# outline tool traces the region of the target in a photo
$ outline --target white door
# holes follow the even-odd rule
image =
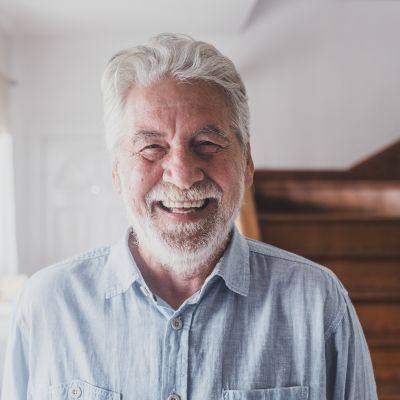
[[[31,254],[30,270],[23,270],[29,274],[40,268],[100,245],[108,244],[118,240],[126,226],[125,210],[122,201],[112,188],[110,160],[100,136],[94,135],[48,134],[50,135],[36,135],[32,140],[30,164],[30,192],[32,197],[29,202],[29,217],[26,221],[30,224],[31,242],[29,247]]]

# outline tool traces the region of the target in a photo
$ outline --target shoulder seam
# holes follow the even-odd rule
[[[103,257],[108,254],[106,253],[101,253],[103,254],[89,255],[89,254],[85,256],[86,255],[84,255],[73,257],[62,262],[61,263],[61,264],[74,262],[77,261],[81,261],[90,259],[94,259]]]
[[[246,240],[252,244],[253,244],[258,247],[261,245],[273,250],[275,250],[275,252],[283,252],[293,256],[291,257],[282,257],[275,254],[267,253],[264,252],[254,247],[249,247],[249,251],[255,253],[266,256],[272,256],[277,258],[284,259],[290,261],[297,261],[302,262],[306,264],[312,264],[319,265],[314,262],[305,258],[302,256],[283,249],[281,249],[272,245],[254,240],[252,239],[246,238]]]
[[[301,256],[296,255],[292,257],[285,257],[274,254],[270,254],[259,251],[255,249],[249,249],[250,253],[255,253],[263,256],[270,257],[287,261],[291,261],[312,267],[317,267],[315,268],[321,269],[323,266],[310,260],[308,260]]]
[[[15,328],[19,330],[22,338],[27,346],[29,345],[28,334],[30,331],[30,326],[27,322],[23,307],[21,306],[22,298],[25,295],[26,285],[20,292],[16,301],[13,306],[11,324],[15,326]]]
[[[325,341],[329,340],[329,339],[336,330],[338,327],[342,322],[347,308],[346,301],[343,299],[344,302],[341,309],[338,312],[330,325],[326,330],[324,335],[325,337]]]
[[[265,257],[270,257],[281,260],[294,262],[298,264],[306,266],[320,271],[329,277],[329,279],[333,280],[337,286],[338,286],[342,289],[344,289],[341,283],[333,272],[327,267],[323,265],[317,263],[302,256],[292,253],[288,252],[285,250],[277,248],[276,249],[281,251],[289,255],[287,257],[277,254],[270,253],[266,253],[256,249],[249,247],[249,252],[252,253],[258,254]],[[257,241],[250,239],[246,239],[249,241],[257,245]],[[345,289],[343,293],[348,293]],[[273,250],[276,247],[272,246]],[[267,246],[271,245],[265,244]]]
[[[91,256],[90,252],[80,255],[68,258],[62,261],[56,263],[52,265],[45,267],[47,269],[52,269],[63,265],[86,260],[94,260],[102,257],[107,256],[108,253],[104,251],[108,248],[106,246],[101,254],[92,254]],[[37,271],[40,272],[41,270]]]

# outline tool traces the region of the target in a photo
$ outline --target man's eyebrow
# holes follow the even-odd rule
[[[131,140],[132,140],[132,143],[135,144],[139,141],[145,139],[153,139],[162,137],[166,136],[164,134],[156,131],[140,130],[136,132],[135,132]]]
[[[228,136],[224,131],[217,127],[213,125],[208,125],[204,127],[203,127],[196,131],[195,131],[193,136],[198,135],[204,133],[211,133],[216,135],[219,136],[226,141],[229,141]]]

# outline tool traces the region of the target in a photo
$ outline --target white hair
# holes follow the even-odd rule
[[[157,82],[166,77],[171,77],[179,81],[188,81],[199,80],[214,84],[221,88],[226,96],[231,112],[231,127],[236,134],[243,147],[247,149],[249,141],[249,109],[245,86],[232,61],[222,54],[213,46],[205,42],[197,41],[186,35],[168,33],[155,36],[148,41],[147,45],[133,47],[119,52],[112,57],[103,73],[102,82],[102,89],[104,101],[104,116],[107,148],[111,151],[115,149],[120,140],[126,132],[125,102],[130,87],[135,84],[147,86]]]

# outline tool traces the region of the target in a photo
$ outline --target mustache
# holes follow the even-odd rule
[[[222,199],[222,190],[218,185],[210,181],[197,182],[188,189],[184,189],[182,190],[170,183],[160,183],[149,192],[146,196],[146,202],[149,207],[154,202],[169,200],[172,201],[193,201],[211,198],[218,200]]]

